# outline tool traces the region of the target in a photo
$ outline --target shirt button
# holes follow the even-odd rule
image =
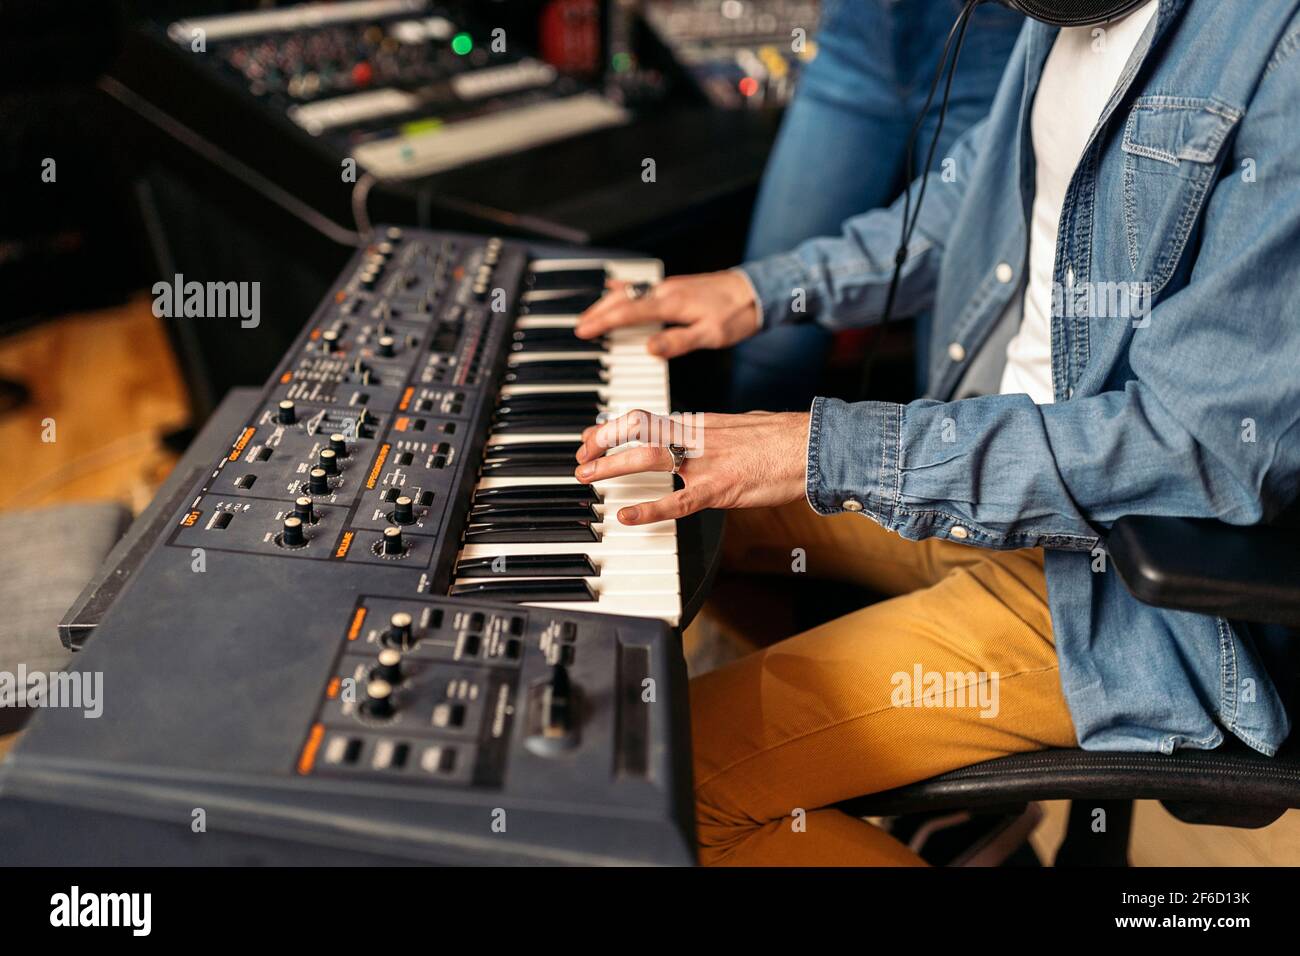
[[[960,540],[964,540],[968,538],[969,533],[967,529],[961,526],[954,526],[950,531],[950,537]]]
[[[954,342],[949,345],[947,351],[950,358],[953,362],[962,362],[966,355],[966,351],[963,346],[959,343]]]
[[[858,500],[850,498],[843,502],[842,507],[845,511],[856,513],[863,511],[863,505]]]
[[[999,264],[995,270],[995,276],[999,283],[1006,284],[1011,282],[1014,276],[1014,271],[1011,265],[1005,262]]]

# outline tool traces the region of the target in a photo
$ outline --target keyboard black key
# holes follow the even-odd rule
[[[591,290],[582,292],[546,294],[544,298],[531,299],[522,305],[527,314],[536,316],[543,315],[575,315],[581,313],[601,298],[604,290]]]
[[[602,500],[593,486],[574,484],[535,484],[475,490],[473,504],[539,502],[575,502],[598,503]]]
[[[465,536],[465,544],[494,543],[583,543],[600,541],[600,536],[593,528],[590,522],[575,521],[566,523],[525,525],[484,523],[470,525]]]
[[[525,281],[528,288],[535,290],[604,290],[607,275],[606,270],[602,269],[582,269],[552,270],[532,273],[528,275]]]
[[[510,342],[510,350],[525,355],[531,352],[600,352],[607,351],[604,343],[593,338],[580,338],[571,335],[567,339],[553,338],[534,339],[529,337],[522,342]]]
[[[578,521],[593,522],[601,520],[589,503],[564,502],[546,505],[535,503],[511,504],[488,504],[472,505],[470,513],[470,524],[484,523],[541,524]]]
[[[539,392],[516,394],[501,397],[498,402],[497,414],[508,411],[539,411],[570,410],[577,407],[587,407],[598,408],[601,401],[601,395],[595,391],[573,391],[571,392]]]
[[[586,582],[580,578],[557,578],[547,579],[496,581],[453,585],[450,591],[451,596],[472,596],[512,602],[538,602],[595,601],[596,597]]]
[[[524,354],[533,353],[562,352],[602,352],[606,351],[605,343],[599,340],[584,340],[571,335],[566,339],[549,339],[541,340],[529,339],[512,342],[510,348],[512,352]]]
[[[583,339],[579,339],[572,328],[564,327],[560,328],[539,328],[517,329],[511,333],[511,342],[516,345],[524,345],[534,349],[542,346],[561,347],[569,347],[575,344],[591,344],[603,349],[608,347],[608,341],[605,336]]]
[[[547,433],[578,433],[596,423],[597,413],[591,414],[517,415],[498,420],[493,427],[494,431],[503,432],[528,433],[540,434]]]
[[[516,458],[531,457],[556,458],[566,455],[576,463],[575,456],[580,446],[578,442],[544,441],[489,445],[485,452],[485,458]]]
[[[566,326],[558,327],[536,327],[517,329],[513,330],[511,334],[512,341],[519,342],[547,342],[554,341],[563,342],[577,338],[574,327]],[[607,338],[603,335],[595,338],[580,340],[594,342],[605,343]]]
[[[520,403],[511,401],[501,404],[495,413],[497,418],[508,419],[513,416],[569,414],[567,415],[590,415],[594,417],[600,413],[600,405],[586,399],[585,393],[581,393],[581,398],[576,400],[567,398],[564,393],[552,393],[556,400],[548,402],[529,401]]]
[[[608,374],[600,361],[592,360],[561,360],[552,361],[526,362],[507,369],[504,379],[505,384],[594,385],[600,385],[608,381]]]
[[[455,573],[457,578],[498,576],[521,577],[594,577],[601,573],[587,554],[570,554],[538,555],[505,555],[467,559],[458,563]]]
[[[556,459],[530,458],[510,459],[506,458],[485,462],[481,470],[482,477],[500,477],[504,476],[523,477],[555,477],[572,476],[578,467],[575,459],[571,455]]]

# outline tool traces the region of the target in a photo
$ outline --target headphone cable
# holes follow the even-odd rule
[[[924,105],[915,120],[907,141],[903,218],[899,245],[895,252],[894,269],[888,289],[885,304],[875,337],[865,358],[860,388],[860,397],[866,398],[874,365],[893,313],[903,267],[907,259],[912,235],[918,222],[925,195],[929,174],[944,126],[957,66],[969,22],[974,10],[984,0],[968,0],[946,38],[942,55]],[[912,209],[911,192],[916,177],[914,167],[915,147],[923,125],[946,69],[947,76],[937,124],[929,146],[918,192],[915,210]],[[953,56],[949,65],[949,50]],[[954,37],[957,44],[953,50]]]

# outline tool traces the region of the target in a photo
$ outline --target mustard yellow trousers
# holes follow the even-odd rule
[[[842,800],[899,786],[988,759],[1042,748],[1078,746],[1060,684],[1040,549],[996,553],[939,539],[908,542],[860,515],[818,516],[803,501],[780,508],[729,513],[723,565],[730,572],[783,576],[795,583],[814,577],[861,585],[888,599],[743,656],[727,666],[693,679],[690,689],[700,862],[727,865],[917,865],[923,861],[884,831],[833,807]]]

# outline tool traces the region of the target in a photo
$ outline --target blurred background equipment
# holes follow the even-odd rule
[[[628,120],[628,112],[576,78],[580,71],[590,74],[598,61],[597,34],[584,22],[576,35],[565,32],[578,18],[566,15],[570,3],[547,9],[547,43],[567,70],[537,58],[511,22],[482,15],[502,11],[499,5],[468,6],[461,13],[421,0],[357,0],[329,5],[311,4],[281,9],[177,20],[165,32],[184,63],[202,72],[207,81],[239,86],[264,113],[283,115],[316,140],[329,157],[353,157],[361,168],[384,180],[413,178]]]
[[[710,103],[725,109],[784,107],[792,97],[802,67],[817,55],[813,38],[820,15],[820,0],[645,0],[643,15],[652,37],[665,47],[672,63]]]

